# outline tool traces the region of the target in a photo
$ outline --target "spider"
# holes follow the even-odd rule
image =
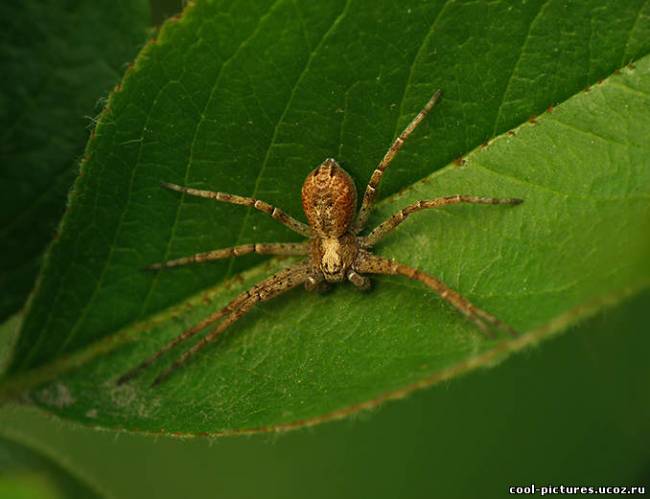
[[[361,290],[367,290],[371,283],[367,274],[400,275],[423,283],[463,314],[490,338],[499,330],[516,336],[516,331],[510,326],[477,307],[435,277],[401,263],[375,255],[371,251],[372,247],[390,233],[410,215],[421,210],[462,203],[493,205],[518,205],[524,200],[516,198],[497,198],[457,195],[419,201],[400,210],[364,236],[359,235],[364,229],[373,205],[377,188],[384,173],[406,140],[440,99],[441,91],[437,90],[423,108],[394,141],[374,171],[367,185],[359,211],[355,218],[357,195],[355,185],[349,174],[332,158],[327,159],[309,173],[302,186],[302,204],[308,225],[293,218],[280,209],[260,200],[219,192],[201,190],[163,182],[162,187],[185,194],[254,208],[263,212],[310,240],[299,243],[256,243],[215,250],[150,265],[148,269],[156,270],[256,253],[266,255],[301,255],[307,258],[263,280],[239,295],[222,308],[174,338],[155,353],[120,378],[117,384],[122,384],[138,375],[168,351],[221,319],[220,323],[193,346],[183,353],[153,380],[152,386],[158,385],[214,340],[258,303],[268,301],[302,284],[309,291],[322,291],[332,284],[348,281]]]

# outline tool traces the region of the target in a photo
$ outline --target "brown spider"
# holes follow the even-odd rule
[[[367,186],[360,210],[355,220],[357,193],[351,177],[334,159],[327,159],[308,175],[302,187],[302,204],[309,226],[263,201],[224,193],[200,190],[162,182],[163,187],[186,194],[255,208],[270,215],[284,225],[310,239],[301,243],[257,243],[216,250],[151,265],[148,269],[160,269],[254,253],[269,255],[305,255],[306,259],[269,277],[239,295],[224,307],[170,341],[158,351],[119,379],[118,384],[124,383],[139,374],[165,353],[220,319],[224,318],[220,324],[184,353],[170,366],[155,378],[152,386],[162,382],[257,304],[274,298],[302,284],[310,291],[325,289],[329,284],[347,280],[362,291],[370,287],[370,279],[364,274],[379,274],[402,275],[425,284],[462,313],[487,335],[493,336],[490,327],[516,335],[515,329],[475,306],[462,296],[434,277],[403,264],[372,254],[369,250],[413,213],[421,210],[461,203],[497,205],[516,205],[522,203],[523,199],[511,198],[504,199],[459,195],[419,201],[400,210],[365,236],[358,235],[364,228],[373,205],[377,187],[385,171],[408,137],[438,101],[442,93],[439,89],[399,136],[395,140],[373,173]]]

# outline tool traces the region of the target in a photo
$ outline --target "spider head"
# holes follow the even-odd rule
[[[306,177],[302,189],[302,205],[309,224],[318,237],[325,238],[339,238],[347,232],[355,217],[357,194],[355,185],[349,174],[333,159],[329,158],[324,161]]]

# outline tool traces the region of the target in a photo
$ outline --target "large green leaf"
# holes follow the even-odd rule
[[[67,193],[77,173],[77,164],[88,136],[89,117],[99,112],[98,101],[120,78],[126,64],[144,41],[149,19],[147,1],[87,2],[76,0],[27,0],[18,2],[2,2],[0,9],[0,57],[3,76],[0,80],[0,127],[2,131],[0,142],[0,240],[0,320],[19,308],[32,288],[44,249],[53,237],[56,225],[64,211]]]
[[[66,417],[111,427],[188,433],[241,431],[314,422],[347,413],[494,360],[563,328],[602,306],[649,285],[647,232],[650,212],[649,113],[650,59],[645,58],[584,93],[581,89],[614,72],[615,68],[650,51],[650,23],[643,3],[605,7],[596,2],[567,7],[562,3],[491,4],[471,3],[382,4],[276,2],[263,5],[197,2],[179,19],[167,24],[156,42],[145,49],[102,115],[74,190],[71,205],[24,324],[4,386],[5,395],[51,379],[72,366],[78,369],[31,393],[34,401]],[[361,187],[392,139],[438,86],[447,97],[415,135],[388,173],[381,192],[403,191],[382,203],[374,223],[412,201],[457,193],[525,198],[520,207],[460,207],[414,216],[377,250],[432,273],[527,334],[516,340],[485,341],[469,323],[423,288],[399,279],[380,279],[373,293],[360,294],[345,286],[325,297],[295,291],[256,310],[232,328],[231,333],[158,390],[147,388],[154,369],[140,382],[116,389],[114,379],[164,342],[285,262],[256,266],[237,279],[226,279],[261,261],[256,257],[153,274],[140,271],[146,263],[248,241],[292,240],[295,236],[257,212],[176,195],[158,188],[161,180],[260,197],[299,215],[299,187],[306,173],[328,155],[338,157]],[[571,98],[551,111],[467,155],[463,166],[453,165],[431,175],[431,171],[572,94]]]
[[[83,481],[62,466],[54,459],[24,442],[0,435],[0,497],[15,499],[99,499],[100,494]]]

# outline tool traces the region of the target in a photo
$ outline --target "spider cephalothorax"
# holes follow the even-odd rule
[[[331,283],[349,281],[361,290],[370,287],[370,280],[366,274],[380,274],[401,275],[425,284],[462,313],[486,334],[491,334],[494,329],[516,334],[511,327],[481,309],[431,275],[397,262],[372,254],[371,248],[413,213],[421,210],[461,203],[497,205],[517,205],[523,200],[515,198],[493,198],[464,195],[455,195],[419,201],[400,210],[365,236],[359,235],[364,229],[373,204],[376,190],[384,172],[408,137],[440,98],[440,91],[436,91],[426,105],[395,140],[373,173],[366,188],[359,211],[356,217],[357,194],[354,182],[346,171],[333,159],[327,159],[308,175],[302,187],[302,205],[308,224],[304,224],[264,201],[220,192],[200,190],[163,182],[163,187],[186,194],[255,208],[268,214],[291,229],[310,239],[302,243],[257,243],[216,250],[151,265],[148,269],[160,269],[254,253],[274,255],[305,255],[306,259],[269,277],[238,296],[224,307],[170,341],[157,352],[120,378],[117,383],[123,383],[135,376],[172,348],[220,320],[217,326],[183,354],[154,380],[153,384],[160,383],[250,310],[257,303],[269,300],[302,284],[309,290],[319,290]]]

